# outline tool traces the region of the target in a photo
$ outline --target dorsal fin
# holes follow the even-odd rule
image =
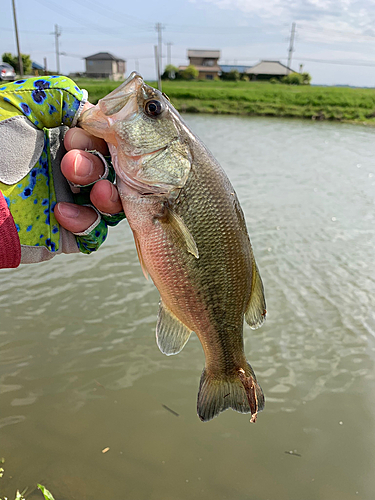
[[[163,354],[170,355],[178,354],[183,348],[187,342],[191,334],[191,330],[183,323],[165,306],[161,299],[159,307],[159,310],[156,328],[157,345]]]

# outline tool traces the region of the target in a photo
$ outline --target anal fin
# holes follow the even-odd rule
[[[187,342],[191,334],[191,330],[183,323],[160,301],[159,311],[156,328],[156,334],[157,344],[161,352],[167,355],[173,355],[179,353],[183,348]]]

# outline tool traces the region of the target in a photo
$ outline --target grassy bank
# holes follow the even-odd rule
[[[342,87],[292,86],[259,82],[187,81],[165,81],[163,85],[163,90],[170,98],[175,107],[182,112],[190,112],[218,114],[230,114],[252,116],[265,116],[288,117],[323,120],[334,120],[348,122],[362,123],[375,125],[375,89],[350,88]],[[81,79],[76,82],[88,90],[91,102],[95,102],[118,86],[119,82],[101,81]]]

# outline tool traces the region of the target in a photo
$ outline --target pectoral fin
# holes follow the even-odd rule
[[[187,342],[192,331],[183,323],[160,301],[159,311],[156,328],[156,332],[157,344],[162,353],[169,355],[173,355],[179,353],[183,348]]]
[[[137,252],[138,256],[141,266],[143,273],[146,279],[148,280],[149,276],[149,274],[145,263],[142,255],[140,243],[135,233],[134,234],[134,239]]]
[[[173,239],[181,244],[181,246],[185,246],[188,252],[192,254],[195,258],[199,259],[199,254],[197,246],[193,237],[183,220],[172,208],[167,208],[166,216],[162,219],[162,223],[167,224],[169,229],[173,232]]]
[[[256,329],[260,327],[263,323],[266,317],[266,304],[264,294],[263,284],[254,258],[253,256],[252,263],[253,261],[252,270],[252,285],[251,292],[249,300],[245,314],[245,319],[246,321],[252,329]]]

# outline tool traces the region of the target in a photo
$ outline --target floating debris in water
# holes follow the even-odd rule
[[[107,447],[103,449],[102,452],[103,454],[107,453],[110,449],[111,448]]]
[[[176,412],[167,406],[163,404],[162,403],[163,408],[164,408],[171,413],[177,417],[181,416]]]
[[[293,451],[291,450],[289,451],[285,451],[286,454],[296,456],[301,457],[303,456],[295,451],[297,450]]]

